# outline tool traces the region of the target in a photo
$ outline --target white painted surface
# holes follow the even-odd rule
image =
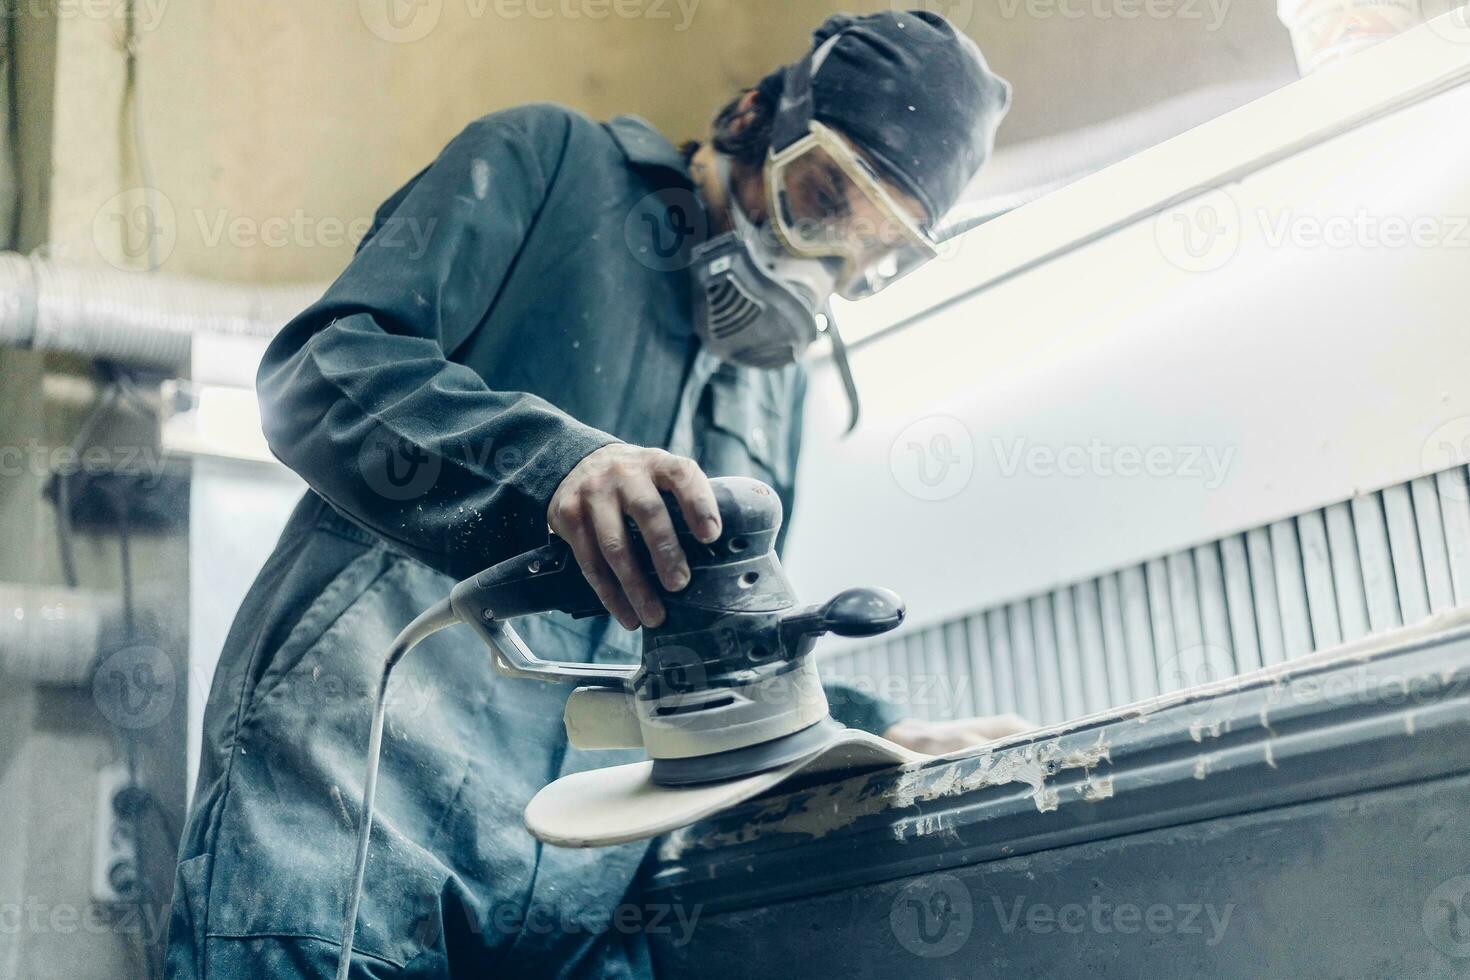
[[[189,538],[190,611],[187,710],[186,778],[190,805],[198,772],[204,711],[214,671],[239,605],[271,552],[305,485],[297,476],[263,452],[264,442],[252,381],[266,344],[258,339],[202,334],[195,337],[191,352],[193,382],[203,390],[199,409],[166,422],[164,436],[167,449],[192,457]]]
[[[1034,269],[858,350],[853,364],[864,399],[864,423],[841,442],[842,397],[825,363],[814,370],[803,465],[788,564],[801,594],[814,601],[852,584],[887,584],[908,599],[914,624],[928,623],[1039,592],[1464,463],[1470,442],[1470,337],[1464,293],[1470,262],[1470,138],[1459,123],[1470,111],[1470,86],[1461,86]],[[1246,107],[977,230],[957,255],[870,302],[914,306],[962,294],[963,281],[985,281],[1026,255],[1038,254],[1146,205],[1145,191],[1165,197],[1339,119],[1470,66],[1470,49],[1426,28]],[[1431,244],[1384,245],[1383,233],[1427,228]],[[1120,463],[1142,467],[1152,449],[1155,474],[1116,475]],[[1048,451],[1082,464],[1074,475],[1060,474]],[[1347,234],[1342,245],[1309,241],[1313,231]],[[933,437],[949,437],[950,478],[938,481],[945,446]],[[1211,249],[1202,233],[1211,217],[1224,220]],[[874,305],[868,329],[902,310]],[[1179,231],[1195,233],[1196,253],[1184,249]]]
[[[193,463],[190,509],[190,561],[189,682],[187,700],[187,784],[191,801],[198,769],[204,709],[214,670],[237,610],[252,582],[275,546],[282,528],[306,486],[292,473],[280,464],[247,463],[212,457],[196,457]]]

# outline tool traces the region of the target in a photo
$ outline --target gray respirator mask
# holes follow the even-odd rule
[[[798,360],[823,331],[831,338],[834,358],[851,406],[849,432],[858,419],[857,393],[843,346],[828,305],[836,287],[837,271],[829,261],[790,255],[769,228],[756,226],[742,210],[730,181],[730,161],[724,154],[716,154],[717,172],[730,201],[729,213],[733,229],[693,248],[692,267],[695,281],[694,326],[701,343],[717,358],[731,364],[769,370],[782,368]]]

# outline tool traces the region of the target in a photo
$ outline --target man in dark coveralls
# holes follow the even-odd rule
[[[669,492],[698,536],[719,535],[707,474],[755,476],[773,486],[791,512],[805,383],[798,357],[817,335],[816,316],[833,294],[860,298],[933,249],[932,231],[985,160],[1010,95],[972,43],[933,13],[831,18],[802,62],[777,71],[718,113],[710,143],[679,149],[631,115],[601,125],[559,105],[525,105],[476,120],[382,207],[353,261],[333,286],[273,340],[257,383],[271,449],[310,486],[240,610],[217,669],[207,709],[201,767],[177,871],[168,956],[171,977],[250,978],[333,975],[362,786],[362,769],[379,655],[398,631],[462,577],[545,542],[548,526],[567,540],[612,616],[579,620],[551,614],[516,621],[530,649],[551,660],[636,661],[638,625],[658,625],[664,613],[626,534],[625,517],[640,527],[662,587],[677,592],[689,575],[659,491]],[[646,843],[589,851],[543,847],[523,829],[520,812],[537,789],[564,774],[636,757],[569,748],[561,720],[566,687],[497,681],[484,648],[466,629],[437,634],[394,674],[374,834],[352,965],[355,977],[535,976],[640,977],[652,974],[644,933],[623,927]],[[934,724],[903,719],[895,704],[829,685],[835,718],[926,752],[947,751],[1016,729],[1010,717]],[[721,295],[760,300],[732,311]]]

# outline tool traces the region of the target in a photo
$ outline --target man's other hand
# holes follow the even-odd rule
[[[1014,714],[938,721],[928,721],[917,719],[905,719],[894,724],[884,734],[885,738],[908,749],[928,755],[942,755],[974,747],[1037,727]]]
[[[689,582],[690,570],[660,490],[673,494],[688,525],[700,542],[713,542],[721,532],[718,509],[709,480],[694,461],[659,450],[614,443],[590,453],[562,481],[549,504],[547,518],[551,530],[570,544],[581,571],[611,615],[627,630],[662,624],[665,610],[636,553],[624,519],[631,516],[647,546],[659,581],[668,592],[681,591]]]

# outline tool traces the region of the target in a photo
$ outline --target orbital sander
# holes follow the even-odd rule
[[[778,786],[800,774],[873,769],[917,760],[921,757],[874,735],[844,727],[831,718],[812,653],[816,638],[826,633],[858,638],[881,634],[902,624],[906,607],[896,594],[881,588],[850,588],[823,604],[801,606],[774,550],[783,519],[781,501],[769,486],[753,478],[721,477],[710,480],[720,514],[721,535],[710,544],[697,540],[670,499],[669,511],[690,569],[690,581],[681,592],[659,591],[667,614],[661,626],[643,629],[641,663],[623,664],[545,661],[531,652],[510,623],[515,617],[557,611],[576,617],[602,615],[604,608],[561,539],[487,569],[455,586],[449,597],[422,614],[397,637],[385,656],[372,723],[353,886],[344,923],[338,978],[347,974],[368,849],[389,676],[401,657],[429,635],[460,622],[468,625],[489,646],[497,673],[510,678],[574,685],[563,714],[570,743],[584,749],[644,748],[648,761],[571,774],[542,789],[525,809],[526,827],[544,842],[565,846],[603,846],[669,832]],[[651,567],[636,526],[629,522],[635,552]]]

